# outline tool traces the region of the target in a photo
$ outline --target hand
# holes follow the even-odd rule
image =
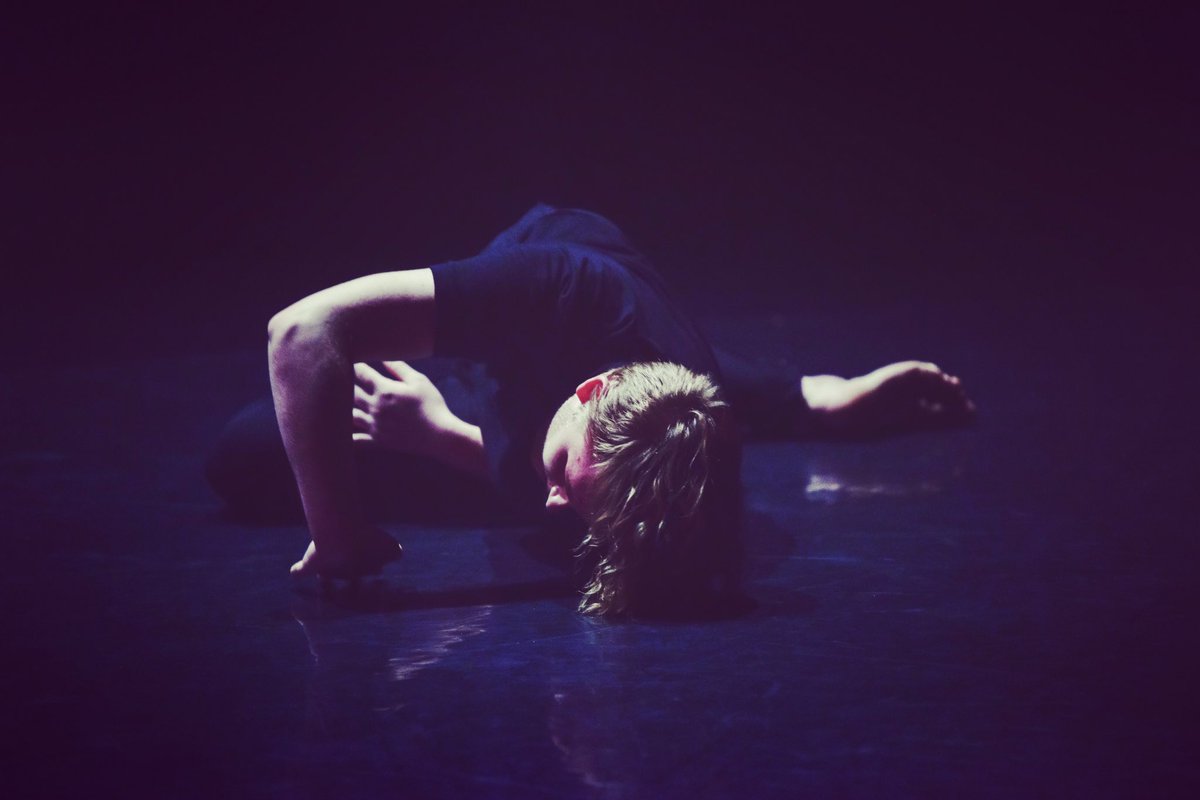
[[[426,376],[403,361],[388,361],[383,364],[392,377],[387,376],[364,363],[354,364],[355,377],[353,438],[357,443],[372,444],[400,452],[424,455],[432,454],[437,439],[453,417],[439,391]]]
[[[400,558],[404,552],[401,545],[390,535],[381,529],[370,525],[365,525],[356,530],[353,534],[340,541],[336,551],[317,551],[315,543],[311,542],[301,560],[292,565],[290,571],[293,576],[317,575],[323,578],[351,579],[380,573],[385,565]]]
[[[806,400],[828,433],[850,437],[882,435],[963,425],[971,421],[976,408],[967,396],[958,378],[948,374],[930,362],[906,361],[887,365],[865,375],[847,380],[834,376],[811,376],[803,379],[802,388]]]

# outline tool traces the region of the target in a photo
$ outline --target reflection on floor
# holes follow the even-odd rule
[[[982,409],[976,428],[865,444],[755,443],[747,452],[750,587],[757,606],[740,618],[715,622],[610,624],[580,617],[563,563],[571,546],[523,528],[389,526],[406,546],[406,558],[382,579],[332,596],[290,581],[286,568],[306,542],[299,526],[247,527],[224,520],[199,477],[203,453],[227,415],[263,388],[259,352],[9,374],[0,462],[8,544],[2,590],[7,611],[9,780],[27,796],[90,796],[467,797],[1185,797],[1200,777],[1194,754],[1197,525],[1192,501],[1195,380],[1176,368],[1183,345],[1150,323],[1119,332],[1022,317],[1022,338],[996,336],[1003,325],[922,315],[918,308],[861,314],[826,310],[821,314],[712,316],[717,338],[819,371],[862,368],[906,356],[934,357],[962,375]],[[1110,357],[1156,380],[1151,394],[1103,368]]]

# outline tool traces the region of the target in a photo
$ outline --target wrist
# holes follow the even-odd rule
[[[484,478],[488,472],[484,455],[482,436],[479,427],[465,422],[448,411],[445,417],[435,423],[433,427],[435,434],[432,438],[429,450],[426,455],[468,473]]]
[[[378,573],[384,565],[399,558],[403,549],[387,532],[373,525],[363,523],[345,531],[343,535],[334,540],[316,541],[298,567],[300,572],[314,571],[326,578],[351,578]],[[309,562],[308,567],[302,566],[305,561]],[[293,573],[297,572],[297,567],[293,567]]]
[[[430,417],[428,427],[429,435],[424,447],[425,455],[436,457],[437,453],[461,437],[467,424],[447,409],[440,413]]]
[[[801,393],[808,407],[815,412],[824,413],[835,411],[845,406],[849,402],[852,386],[850,381],[842,377],[831,375],[816,375],[801,377]]]

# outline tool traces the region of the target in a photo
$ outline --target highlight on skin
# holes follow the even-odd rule
[[[597,472],[588,531],[579,548],[580,555],[596,559],[596,567],[585,586],[579,608],[584,614],[617,615],[681,609],[721,591],[736,591],[740,571],[741,449],[732,413],[713,381],[676,364],[649,361],[622,367],[611,373],[607,384],[587,404],[587,434]]]

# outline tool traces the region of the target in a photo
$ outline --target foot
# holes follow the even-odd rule
[[[867,438],[905,432],[959,426],[967,423],[974,417],[975,407],[966,395],[958,379],[929,362],[905,361],[888,365],[865,375],[847,380],[833,376],[811,376],[803,379],[802,388],[805,398],[827,432],[833,435],[850,438]]]

